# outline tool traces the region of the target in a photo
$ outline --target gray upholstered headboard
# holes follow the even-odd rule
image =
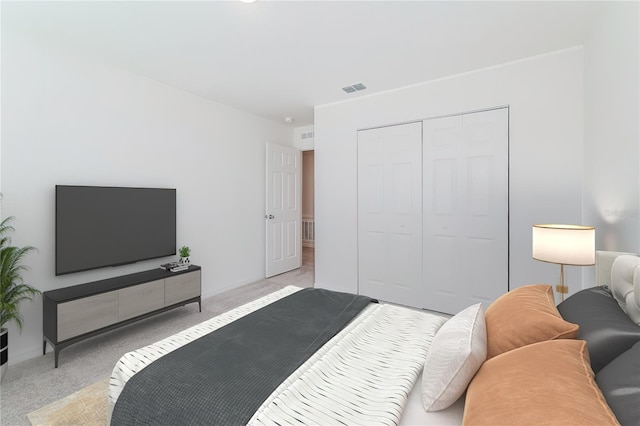
[[[639,256],[634,253],[621,252],[607,251],[596,251],[596,285],[601,286],[605,285],[607,286],[611,286],[611,269],[614,261],[618,256],[623,255],[630,255]]]
[[[640,324],[640,257],[636,254],[630,253],[603,251],[596,251],[596,284],[609,286],[614,297],[622,309],[635,323]]]

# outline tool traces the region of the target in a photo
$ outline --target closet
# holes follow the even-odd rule
[[[486,306],[508,290],[508,107],[358,131],[358,293],[391,302],[453,314],[474,303],[481,302]]]

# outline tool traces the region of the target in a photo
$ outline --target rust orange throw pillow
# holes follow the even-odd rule
[[[501,296],[488,307],[485,314],[487,333],[487,359],[508,351],[530,344],[553,339],[573,339],[577,338],[579,326],[563,320],[556,307],[551,285],[535,284],[517,288]]]
[[[495,357],[485,362],[479,370],[467,390],[463,420],[463,425],[481,426],[486,425],[595,425],[599,426],[619,424],[596,384],[590,365],[586,341],[561,339],[542,342],[519,348]]]

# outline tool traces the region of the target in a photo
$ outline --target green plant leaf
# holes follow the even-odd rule
[[[14,217],[9,217],[0,222],[0,267],[0,328],[10,321],[14,321],[20,330],[22,329],[23,321],[19,311],[19,306],[22,301],[29,300],[42,293],[40,291],[24,283],[22,273],[29,269],[28,267],[22,264],[23,258],[30,253],[37,250],[32,246],[19,247],[11,246],[11,239],[7,234],[14,232],[14,228],[8,224]]]

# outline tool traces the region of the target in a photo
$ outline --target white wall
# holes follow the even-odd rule
[[[584,222],[596,226],[596,249],[640,253],[640,90],[640,61],[639,2],[612,3],[593,29],[584,46],[585,65],[584,80],[585,106],[584,135],[585,164],[584,187]],[[585,286],[592,286],[595,282],[593,274],[585,274]]]
[[[24,274],[25,281],[43,291],[157,267],[165,258],[132,265],[54,277],[54,185],[62,184],[169,187],[177,189],[177,244],[191,246],[193,262],[202,266],[203,293],[205,297],[264,277],[265,263],[264,211],[265,199],[265,142],[292,144],[292,131],[286,127],[127,72],[105,66],[67,52],[35,44],[16,35],[2,33],[2,168],[3,216],[16,216],[14,244],[36,246],[39,252],[25,258],[31,270]],[[11,346],[10,363],[39,355],[42,343],[42,303],[39,299],[21,305],[25,326],[20,335],[10,323]]]
[[[314,148],[313,125],[306,126],[293,128],[293,145],[302,151],[313,150]]]
[[[356,129],[506,105],[510,106],[510,285],[514,288],[530,283],[557,282],[560,267],[536,261],[531,258],[531,228],[534,223],[556,222],[579,223],[582,219],[582,143],[583,135],[582,48],[568,50],[367,97],[342,103],[320,106],[315,109],[316,203],[316,287],[355,292],[357,288],[357,180]],[[572,292],[580,288],[580,275],[575,268],[568,267],[567,279]]]

